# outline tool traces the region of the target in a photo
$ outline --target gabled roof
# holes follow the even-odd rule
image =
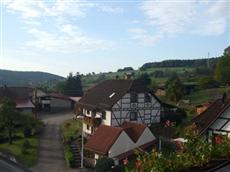
[[[224,111],[229,107],[230,107],[230,99],[226,99],[224,102],[222,99],[218,99],[210,105],[205,111],[193,119],[192,122],[194,122],[197,126],[200,132],[200,134],[203,134],[206,130],[207,129],[211,126]]]
[[[95,152],[102,155],[106,155],[109,150],[114,143],[117,139],[123,130],[119,127],[115,127],[103,125],[100,125],[96,131],[93,136],[91,136],[87,143],[84,146],[85,149]]]
[[[33,108],[35,107],[31,101],[30,99],[33,95],[33,89],[28,87],[0,87],[0,99],[7,98],[15,102],[16,104],[16,108]]]
[[[99,126],[94,135],[90,137],[88,141],[85,145],[84,148],[86,149],[102,155],[106,155],[107,154],[109,150],[118,138],[122,132],[123,131],[127,134],[134,143],[136,143],[141,136],[144,131],[146,127],[145,125],[137,123],[131,122],[124,122],[120,127],[116,127],[103,125]]]
[[[140,137],[144,131],[146,127],[144,124],[137,123],[131,122],[126,122],[126,121],[119,127],[123,128],[123,129],[126,133],[133,141],[133,142],[137,142]]]
[[[28,87],[0,87],[0,98],[7,97],[5,98],[14,99],[25,99],[30,98],[33,94],[33,89]]]
[[[88,90],[84,95],[79,101],[77,105],[82,106],[92,109],[104,109],[108,110],[128,92],[132,92],[141,93],[149,92],[148,88],[140,81],[138,80],[108,80],[103,82]]]

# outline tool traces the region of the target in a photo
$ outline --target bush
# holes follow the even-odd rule
[[[96,172],[107,172],[112,170],[112,166],[114,166],[114,162],[113,159],[105,157],[98,159],[95,167]]]
[[[68,144],[64,146],[64,154],[66,162],[68,167],[73,168],[74,166],[74,156],[72,152],[71,148],[69,144]]]
[[[31,128],[26,127],[24,130],[24,137],[30,137],[32,135],[32,131]]]
[[[204,77],[199,80],[199,84],[202,89],[214,88],[218,87],[218,82],[212,77]]]
[[[21,150],[22,154],[26,154],[27,153],[27,149],[29,149],[31,145],[30,144],[28,140],[24,140],[21,146]]]

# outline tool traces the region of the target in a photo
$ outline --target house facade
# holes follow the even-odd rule
[[[193,121],[197,126],[201,135],[203,135],[207,140],[211,141],[212,137],[216,135],[227,135],[230,139],[230,99],[222,98],[223,99],[218,99],[209,106],[205,111],[195,118],[194,117]]]
[[[142,124],[131,122],[125,122],[119,127],[113,127],[111,126],[101,125],[97,130],[92,137],[90,137],[86,144],[85,143],[84,149],[92,153],[93,155],[93,165],[95,165],[97,160],[100,158],[105,156],[113,159],[115,163],[115,165],[118,165],[120,161],[129,156],[133,154],[133,150],[138,148],[141,149],[145,149],[152,146],[156,142],[156,138],[155,137],[148,127]]]
[[[78,109],[79,115],[83,115],[83,130],[86,135],[91,135],[95,132],[96,128],[100,125],[116,126],[120,126],[124,121],[130,121],[144,124],[148,126],[153,123],[159,123],[160,121],[161,106],[160,102],[157,97],[150,92],[140,81],[130,80],[108,80],[96,86],[87,92],[79,101],[76,108]]]

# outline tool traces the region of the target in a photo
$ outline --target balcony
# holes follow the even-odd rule
[[[84,123],[90,126],[97,127],[101,124],[101,118],[96,118],[84,116],[83,121]]]

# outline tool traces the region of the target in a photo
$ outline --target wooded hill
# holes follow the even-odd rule
[[[49,85],[53,85],[60,81],[64,79],[64,77],[44,72],[29,72],[31,71],[26,72],[22,71],[18,71],[2,70],[0,68],[0,86],[6,85],[11,86],[37,86],[45,84]]]

